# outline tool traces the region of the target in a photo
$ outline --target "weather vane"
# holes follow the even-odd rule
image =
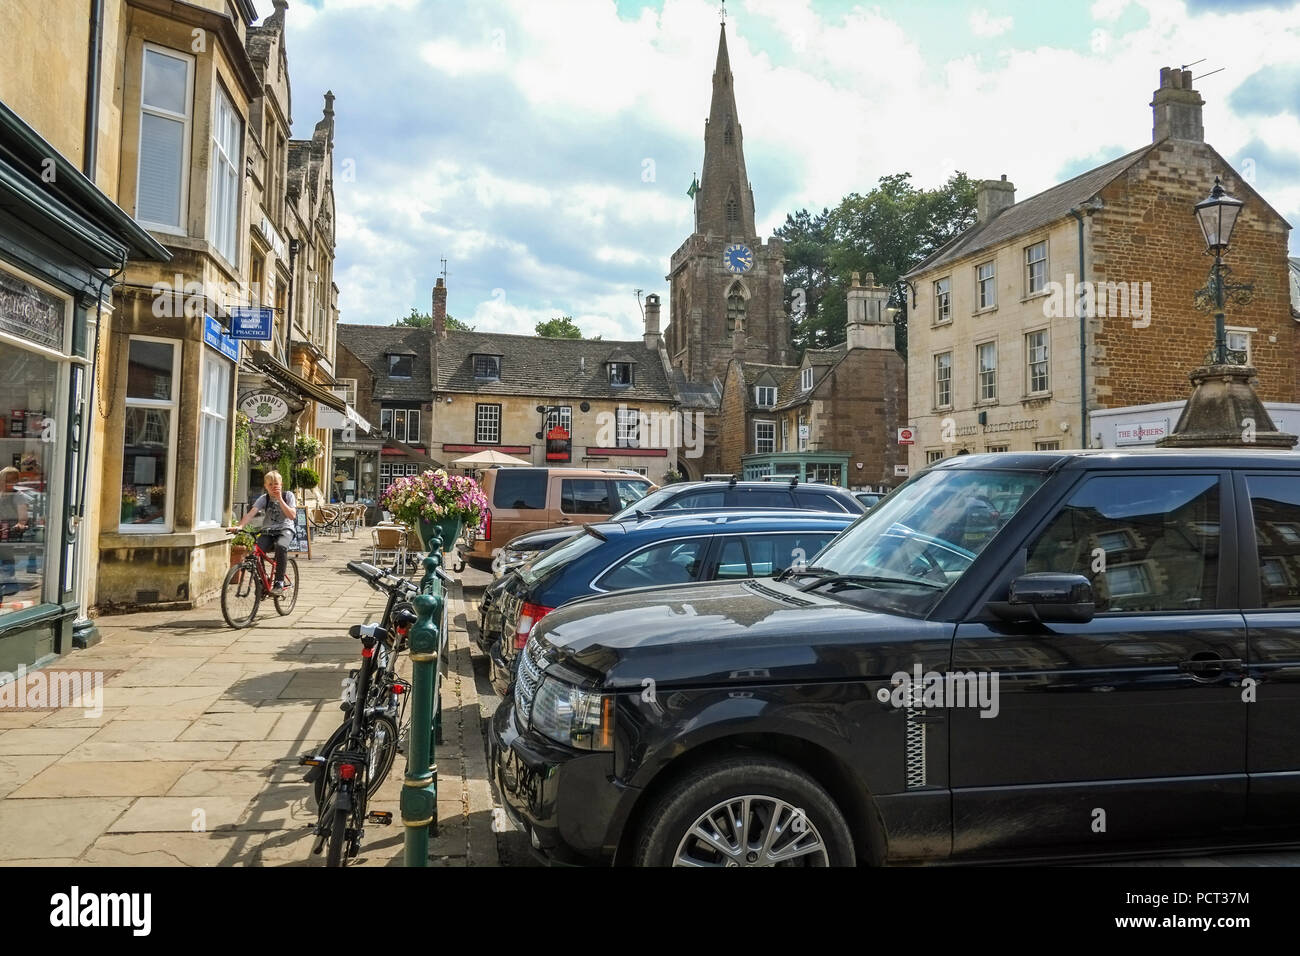
[[[725,25],[726,15],[727,17],[725,6],[725,0],[723,0],[720,9],[720,22]]]

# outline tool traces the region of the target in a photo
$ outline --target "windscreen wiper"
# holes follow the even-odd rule
[[[799,588],[800,591],[809,592],[828,584],[841,583],[852,583],[866,585],[878,583],[889,583],[923,587],[938,590],[945,590],[947,586],[939,583],[918,579],[878,575],[846,574],[830,574]]]
[[[784,581],[792,577],[801,576],[809,576],[828,577],[838,573],[831,569],[819,567],[806,567],[802,568],[792,567],[779,573],[775,578],[776,582]]]

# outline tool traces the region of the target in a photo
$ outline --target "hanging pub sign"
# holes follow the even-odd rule
[[[569,431],[560,426],[555,426],[546,433],[546,461],[551,462],[571,462],[571,437]]]
[[[248,394],[240,401],[239,410],[248,417],[253,424],[273,424],[281,421],[289,414],[289,407],[282,397],[271,391],[262,390]]]

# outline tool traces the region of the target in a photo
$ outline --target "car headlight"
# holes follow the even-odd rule
[[[587,690],[550,676],[544,676],[531,706],[530,725],[536,731],[557,742],[579,749],[594,751],[609,751],[613,749],[614,696]]]

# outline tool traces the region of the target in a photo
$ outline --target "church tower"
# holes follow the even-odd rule
[[[756,235],[753,192],[746,173],[741,125],[738,118],[724,24],[720,32],[709,116],[705,128],[705,146],[702,176],[689,191],[694,200],[694,232],[672,256],[668,277],[670,322],[664,336],[671,361],[686,381],[704,383],[724,378],[732,357],[752,362],[785,365],[794,361],[784,303],[784,260],[781,240],[772,237],[765,243]]]

